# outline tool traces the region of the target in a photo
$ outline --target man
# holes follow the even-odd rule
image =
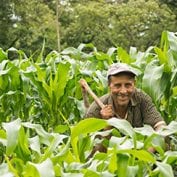
[[[122,63],[118,63],[111,65],[108,71],[107,76],[108,81],[109,93],[101,97],[100,99],[105,106],[101,109],[94,101],[88,109],[87,114],[86,112],[86,117],[92,117],[99,118],[108,119],[112,117],[116,117],[120,119],[125,119],[130,122],[133,127],[141,127],[145,124],[150,124],[156,131],[166,124],[165,123],[162,118],[160,114],[157,110],[150,97],[145,93],[141,91],[135,87],[135,80],[136,74],[131,67],[126,64]]]

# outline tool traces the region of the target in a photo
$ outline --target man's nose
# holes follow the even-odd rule
[[[122,93],[126,93],[127,91],[126,87],[125,87],[123,84],[120,88],[119,92]]]

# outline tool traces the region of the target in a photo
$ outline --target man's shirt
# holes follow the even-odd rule
[[[151,125],[153,128],[158,122],[163,121],[163,119],[153,103],[151,97],[149,96],[145,93],[140,90],[136,89],[129,103],[127,113],[126,120],[130,122],[130,124],[134,127],[141,127],[145,124]],[[88,109],[85,117],[90,118],[88,117],[101,118],[101,116],[100,112],[101,108],[94,102],[93,102]],[[105,105],[110,104],[112,105],[113,111],[114,113],[115,111],[115,107],[111,96],[108,92],[108,94],[102,96],[100,99]],[[118,114],[115,113],[114,117],[121,119]]]

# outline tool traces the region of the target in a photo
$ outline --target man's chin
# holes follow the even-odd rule
[[[129,102],[129,100],[125,100],[127,101],[117,101],[117,104],[120,106],[127,106]]]

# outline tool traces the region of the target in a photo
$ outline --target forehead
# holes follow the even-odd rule
[[[111,76],[110,76],[109,80],[110,78],[110,82],[114,82],[112,81],[116,82],[115,81],[117,82],[121,81],[119,82],[124,81],[128,81],[126,82],[130,81],[134,81],[135,79],[134,75],[133,75],[129,73],[119,73],[119,74]]]
[[[134,80],[135,79],[131,77],[124,75],[126,76],[111,76],[111,78],[110,82],[112,83],[115,82],[113,83],[117,82],[115,83],[124,82],[133,82]]]

